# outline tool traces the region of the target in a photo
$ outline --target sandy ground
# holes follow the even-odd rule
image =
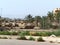
[[[60,44],[60,37],[42,37],[43,39],[44,40],[48,42],[52,41],[55,42],[59,42]],[[9,35],[0,35],[0,37],[6,37],[10,38],[15,39],[21,36],[17,36]],[[41,36],[31,36],[36,40]],[[31,37],[29,36],[24,36],[28,39]]]
[[[12,39],[14,40],[10,39],[0,39],[0,45],[60,45],[59,43],[52,43],[46,42],[42,42],[30,41],[18,40]]]

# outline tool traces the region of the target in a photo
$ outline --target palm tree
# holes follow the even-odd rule
[[[48,23],[47,16],[42,16],[42,20],[41,27],[44,29],[48,29]]]
[[[56,20],[57,26],[59,26],[60,29],[60,11],[56,14],[56,18],[55,16]]]
[[[48,15],[47,13],[48,16],[47,15],[49,25],[50,29],[52,26],[53,21],[54,22],[53,12],[48,12]]]
[[[36,25],[38,28],[38,23],[42,22],[41,21],[41,17],[39,16],[35,16],[34,19],[36,21]]]
[[[59,24],[60,21],[60,12],[58,12],[56,16],[56,19]]]
[[[30,14],[26,16],[24,20],[25,20],[30,23],[34,21],[34,19],[31,14]]]
[[[53,16],[53,12],[48,12],[47,16],[48,14],[47,18],[48,17],[50,23],[53,22],[54,18]]]

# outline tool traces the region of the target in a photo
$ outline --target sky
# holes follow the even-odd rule
[[[51,11],[56,8],[60,8],[60,0],[0,0],[0,16],[4,17],[15,18],[23,18],[29,14],[31,14],[33,16],[38,16],[36,15],[42,16],[46,16],[49,10],[50,11]]]

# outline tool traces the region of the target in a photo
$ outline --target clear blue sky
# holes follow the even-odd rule
[[[1,14],[1,7],[2,9],[2,15],[3,17],[16,18],[24,18],[26,15],[31,14],[33,15],[31,16],[39,15],[40,16],[47,15],[48,10],[49,11],[52,11],[53,9],[58,8],[60,7],[60,0],[0,0],[0,16]]]

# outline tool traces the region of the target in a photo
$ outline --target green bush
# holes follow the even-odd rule
[[[6,31],[0,31],[0,35],[10,35],[10,32]]]
[[[4,31],[0,31],[0,35],[15,35],[24,36],[28,35],[35,36],[49,36],[53,34],[57,36],[60,36],[60,30],[56,30],[58,31],[54,31],[48,32],[50,31],[46,32],[45,31],[43,32],[44,31],[40,32],[31,32],[31,33],[30,35],[30,31],[22,31],[20,32],[21,31],[17,32],[13,31],[15,32]]]
[[[60,36],[60,31],[55,31],[51,33],[55,34],[53,35]]]
[[[41,41],[39,42],[43,42],[45,41],[41,38],[43,37],[39,37],[37,40],[38,42]]]
[[[47,36],[46,32],[41,32],[41,36]]]
[[[0,35],[18,35],[18,32],[14,32],[4,31],[0,31]]]
[[[32,32],[31,36],[49,36],[53,34],[57,36],[60,36],[60,31],[56,31],[48,32],[50,31],[46,32],[45,31],[43,32],[36,32],[34,33]],[[20,37],[22,34],[23,36],[28,35],[30,35],[29,31],[23,31],[19,33]]]
[[[30,35],[29,32],[30,31],[25,31],[25,35]]]
[[[27,34],[23,31],[18,34],[21,36],[25,36]]]
[[[46,34],[46,36],[48,36],[52,35],[52,32],[45,32]]]
[[[28,39],[33,41],[36,40],[32,37],[31,37]]]
[[[27,40],[25,36],[20,36],[22,37],[16,38],[19,40]]]
[[[12,36],[13,35],[18,35],[18,32],[10,32]]]

